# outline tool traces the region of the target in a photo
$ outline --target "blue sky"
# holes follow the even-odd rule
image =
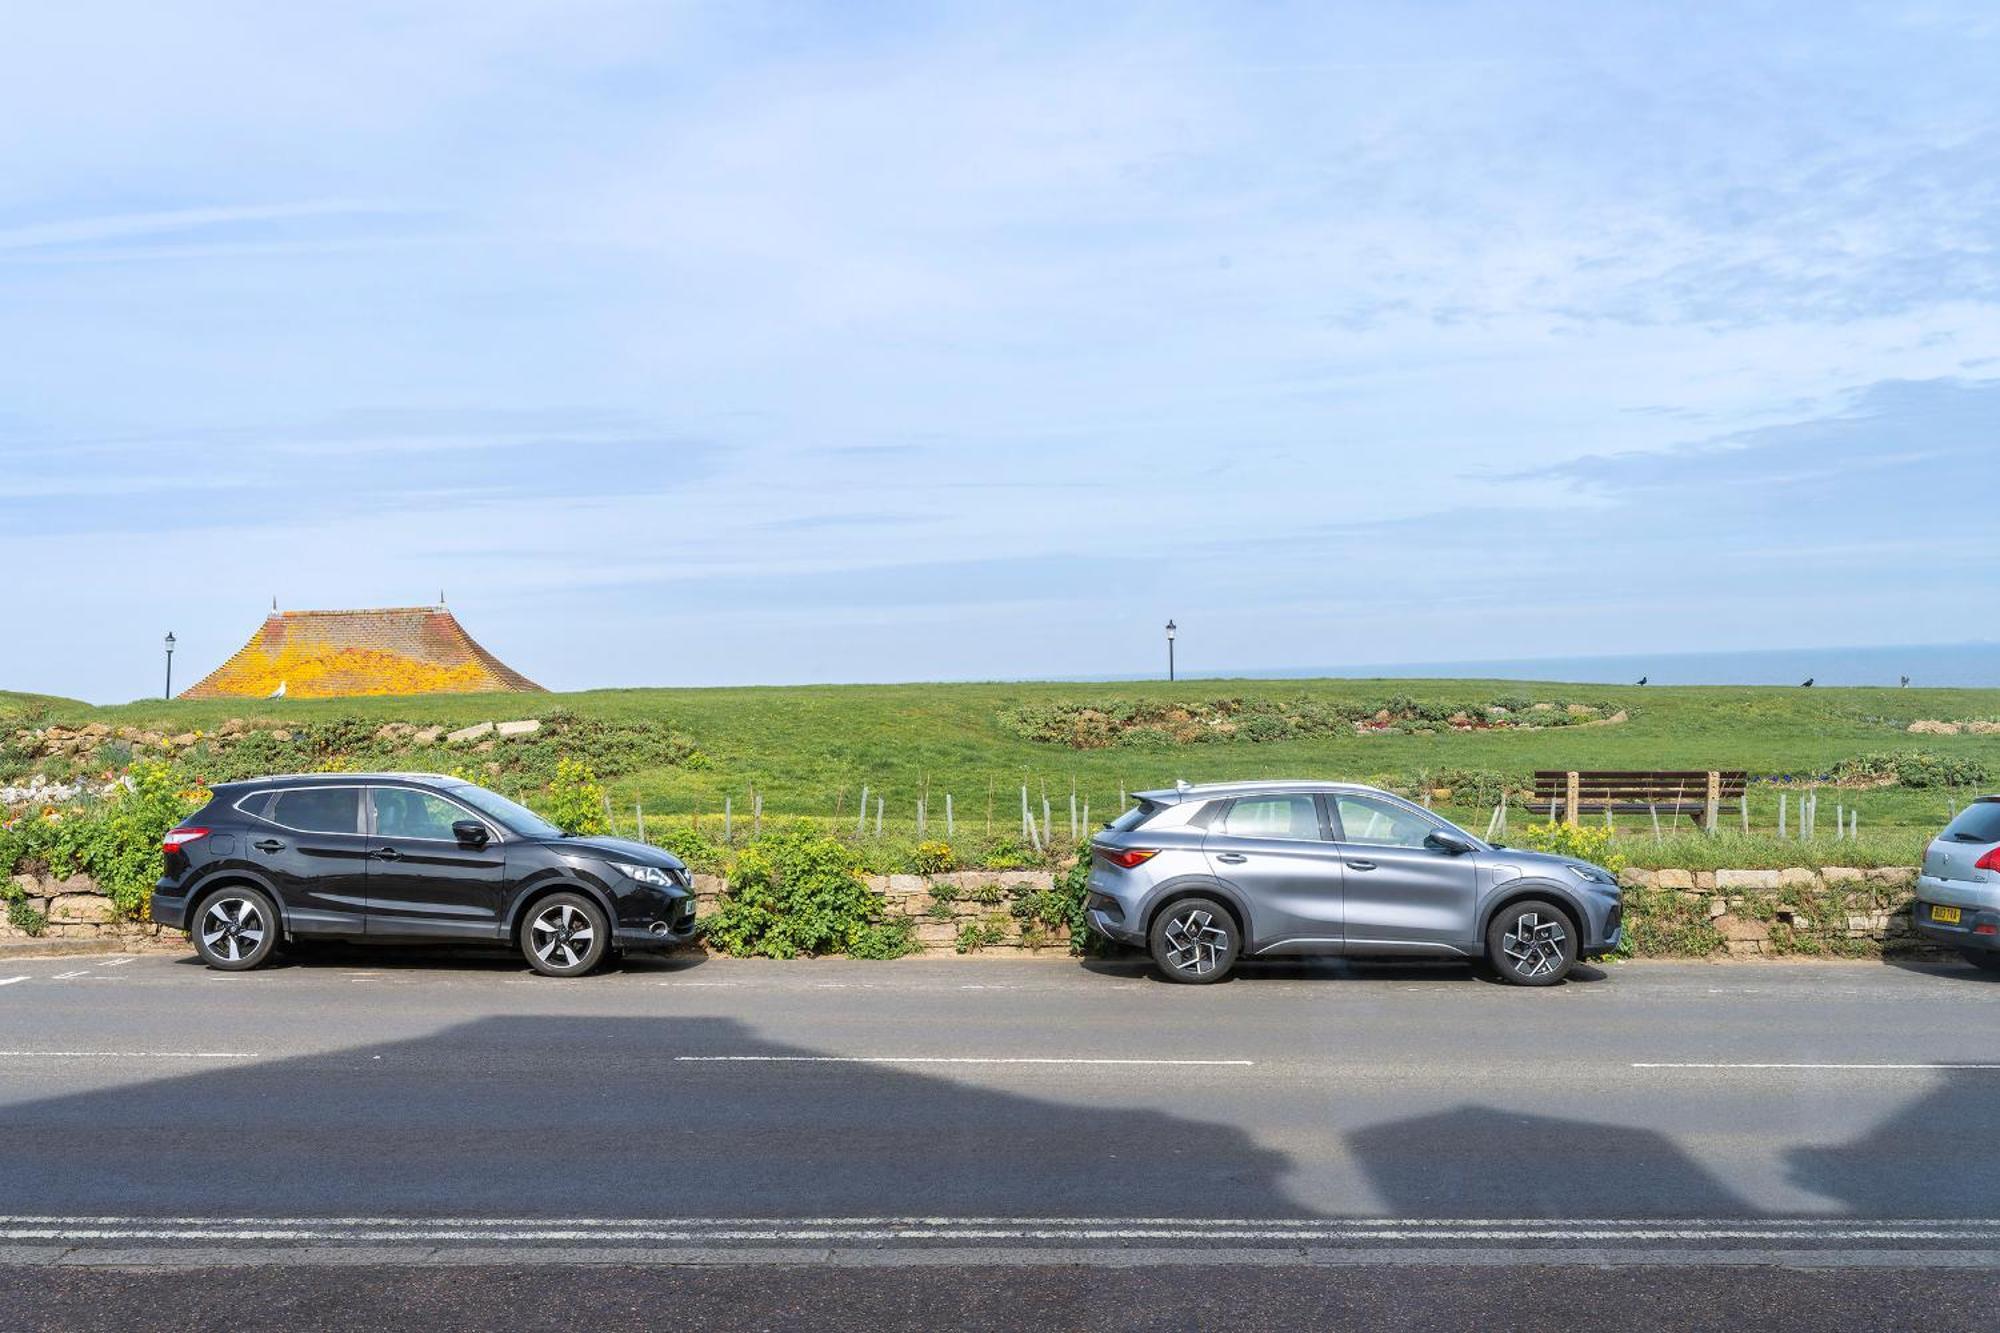
[[[1987,490],[2000,458],[2000,19],[1993,5],[673,5],[592,0],[329,6],[80,4],[16,13],[1,51],[0,274],[0,560],[9,587],[0,686],[117,700],[157,689],[160,634],[176,631],[185,681],[233,651],[266,609],[450,602],[487,646],[551,687],[1134,673],[1154,668],[1172,615],[1184,670],[1994,638],[2000,531]]]

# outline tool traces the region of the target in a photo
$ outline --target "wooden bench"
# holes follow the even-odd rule
[[[1585,813],[1635,813],[1673,816],[1687,815],[1703,828],[1714,830],[1725,807],[1741,812],[1747,785],[1746,771],[1536,771],[1533,806],[1546,809],[1552,821],[1559,819],[1574,823]]]

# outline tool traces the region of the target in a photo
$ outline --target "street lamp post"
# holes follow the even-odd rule
[[[1177,631],[1177,625],[1170,619],[1165,628],[1169,660],[1169,682],[1175,681],[1174,646]]]
[[[164,642],[166,657],[166,682],[164,698],[168,700],[172,699],[172,657],[176,641],[174,634],[170,631],[166,634]]]

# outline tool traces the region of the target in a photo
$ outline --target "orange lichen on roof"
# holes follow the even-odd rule
[[[287,697],[330,697],[397,694],[537,691],[541,688],[498,660],[469,636],[451,613],[440,606],[344,611],[276,612],[267,618],[255,637],[220,667],[182,693],[180,698],[267,698],[282,689]]]

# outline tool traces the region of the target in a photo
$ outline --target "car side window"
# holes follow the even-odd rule
[[[423,839],[443,841],[454,841],[453,822],[474,817],[454,803],[430,793],[404,788],[370,788],[375,837],[382,838]]]
[[[1258,838],[1319,841],[1322,837],[1315,801],[1309,794],[1265,797],[1239,798],[1233,802],[1216,830],[1228,836]]]
[[[1332,798],[1339,828],[1340,840],[1350,844],[1420,848],[1436,826],[1413,812],[1391,803],[1362,796],[1340,794]]]
[[[350,787],[289,789],[277,795],[265,817],[273,822],[298,831],[351,834],[360,832],[358,789]]]

